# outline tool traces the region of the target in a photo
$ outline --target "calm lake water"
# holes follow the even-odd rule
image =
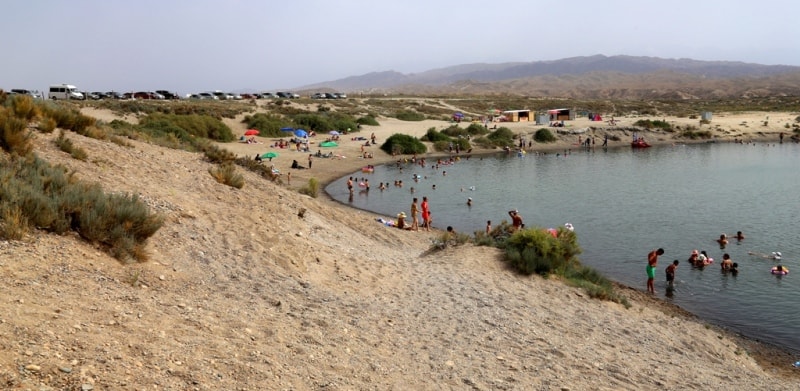
[[[800,333],[795,332],[800,320],[800,206],[800,146],[793,144],[768,144],[746,145],[723,143],[649,148],[644,150],[616,149],[573,150],[568,156],[552,154],[474,158],[435,170],[409,164],[400,169],[394,165],[376,167],[374,174],[353,173],[354,178],[368,177],[371,189],[367,194],[357,187],[351,200],[343,178],[325,187],[329,195],[346,204],[392,217],[401,211],[408,213],[412,197],[428,196],[435,228],[451,226],[462,233],[485,229],[487,219],[495,224],[508,219],[507,210],[518,209],[527,227],[558,227],[568,222],[574,225],[583,251],[581,261],[619,282],[644,290],[646,255],[652,248],[663,247],[666,252],[660,259],[656,283],[657,295],[707,320],[750,336],[800,353]],[[693,249],[706,250],[716,262],[703,270],[694,269],[685,262]],[[792,271],[781,278],[769,272],[779,262],[752,256],[748,252],[769,253],[779,250],[783,256],[781,263]],[[668,295],[663,269],[676,258],[681,261],[674,290]],[[739,266],[738,276],[721,273],[718,264],[726,251]],[[739,243],[733,238],[724,251],[715,241],[721,233],[732,235],[741,230],[747,238]],[[388,190],[378,190],[379,182],[389,182]],[[395,180],[403,180],[402,189],[393,185]],[[467,197],[473,198],[473,206],[466,206]],[[423,177],[415,183],[414,173]]]

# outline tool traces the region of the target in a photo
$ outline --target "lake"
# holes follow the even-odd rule
[[[800,147],[796,144],[706,144],[654,147],[646,149],[574,149],[566,155],[557,153],[476,157],[436,169],[409,164],[378,166],[373,173],[353,173],[354,178],[368,178],[371,188],[368,193],[358,186],[351,200],[343,177],[327,186],[325,191],[333,198],[348,205],[391,217],[404,210],[407,214],[413,197],[428,196],[435,228],[453,227],[460,232],[483,230],[488,219],[495,225],[509,219],[508,210],[518,209],[527,227],[555,227],[572,223],[583,251],[579,259],[615,281],[644,290],[646,257],[650,250],[661,247],[667,252],[660,258],[656,283],[656,294],[707,320],[760,340],[800,353],[800,334],[793,329],[800,323],[800,218],[800,170]],[[686,261],[693,249],[705,250],[716,262],[705,269],[693,269]],[[786,276],[773,276],[769,270],[780,262],[750,255],[748,251],[768,254],[779,250],[783,256],[781,263],[792,271]],[[668,296],[663,269],[676,258],[681,261],[674,288]],[[718,265],[724,253],[728,253],[741,270],[737,276],[721,273]],[[733,238],[724,250],[715,241],[724,232],[731,238],[739,230],[747,237],[739,243]],[[379,182],[389,183],[385,191],[378,190]],[[403,187],[394,186],[395,180],[403,180]],[[422,177],[415,183],[414,174]]]

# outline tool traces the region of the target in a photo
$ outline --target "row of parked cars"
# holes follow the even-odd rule
[[[96,92],[79,91],[75,86],[63,84],[50,87],[48,98],[53,100],[62,99],[87,100],[116,99],[172,100],[185,98],[176,93],[167,90],[143,91],[122,93],[113,91],[105,92],[94,91]],[[298,94],[284,91],[275,92],[251,93],[235,94],[217,90],[217,91],[192,94],[186,97],[190,99],[205,100],[282,99],[297,99],[302,97]],[[43,94],[36,90],[12,89],[7,93],[13,95],[17,94],[24,95],[29,95],[35,99],[44,99]],[[346,93],[316,93],[311,96],[312,99],[347,99]]]
[[[295,99],[300,98],[300,95],[289,92],[281,92],[273,93],[269,92],[257,93],[244,93],[242,94],[230,93],[219,91],[215,91],[213,92],[204,92],[190,95],[189,99],[210,100],[225,100],[258,99]]]
[[[345,99],[347,98],[346,94],[342,93],[316,93],[311,96],[312,99]]]

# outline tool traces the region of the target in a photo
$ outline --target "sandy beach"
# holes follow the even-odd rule
[[[315,199],[296,192],[311,176],[325,183],[369,164],[380,164],[395,159],[370,146],[374,159],[360,159],[360,143],[343,136],[335,151],[345,159],[315,159],[312,169],[290,170],[293,158],[307,166],[307,154],[285,150],[272,163],[284,173],[292,172],[291,183],[274,183],[242,170],[247,185],[239,190],[217,183],[207,172],[212,166],[200,154],[171,150],[132,140],[129,147],[70,134],[71,140],[90,154],[87,161],[74,160],[53,145],[54,134],[36,134],[36,153],[75,171],[78,178],[102,184],[107,191],[137,193],[167,221],[149,242],[150,262],[125,266],[76,235],[58,236],[36,231],[19,242],[0,241],[0,361],[0,384],[11,389],[178,390],[656,390],[799,390],[793,355],[712,326],[637,289],[619,288],[631,301],[632,307],[596,300],[556,279],[517,275],[505,266],[497,249],[466,245],[431,253],[431,240],[437,233],[403,231],[378,224],[372,214],[344,207],[322,195]],[[794,123],[795,113],[768,113],[772,128],[759,125],[766,113],[716,114],[711,125],[715,142],[776,142],[784,122]],[[379,144],[394,132],[422,136],[429,127],[449,127],[446,121],[407,122],[379,117],[380,127],[366,127],[357,135],[367,137],[374,132]],[[258,144],[229,143],[223,145],[243,157],[268,152],[272,139],[258,137]],[[617,118],[618,126],[583,132],[601,137],[607,132],[623,135],[635,118]],[[552,151],[574,148],[578,134],[565,134],[555,143],[533,149]],[[668,133],[644,132],[652,144],[680,143]],[[530,134],[541,127],[531,123],[505,123],[517,133]],[[84,113],[106,120],[118,118],[108,110],[85,109]],[[600,125],[579,118],[568,129],[581,129]],[[239,118],[225,121],[238,135],[245,130]],[[629,147],[628,137],[610,146]],[[665,118],[676,122],[697,120]]]

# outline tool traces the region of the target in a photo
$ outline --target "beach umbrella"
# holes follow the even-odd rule
[[[277,152],[268,152],[261,155],[262,160],[263,159],[271,159],[279,156]]]
[[[308,134],[305,130],[301,129],[297,129],[295,130],[294,131],[294,135],[298,137],[307,137],[308,135]]]
[[[259,134],[259,131],[256,129],[248,129],[244,134],[244,135],[249,136],[254,136]]]
[[[280,129],[281,131],[288,132],[293,132],[294,130],[294,128],[290,127],[284,127]]]
[[[338,132],[339,131],[333,130],[329,132],[330,135],[337,136],[341,134]]]

